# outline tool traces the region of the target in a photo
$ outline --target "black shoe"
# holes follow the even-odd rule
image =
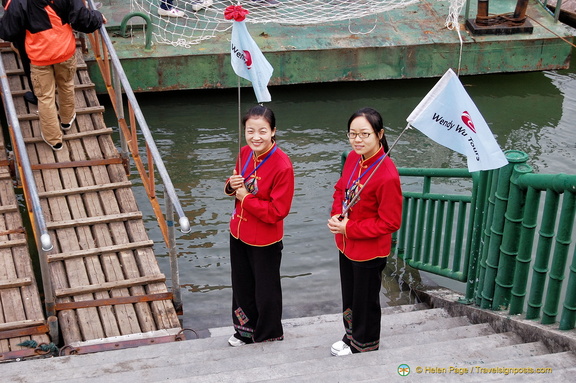
[[[37,97],[35,96],[33,92],[29,91],[28,91],[24,94],[24,98],[27,102],[32,104],[37,105],[38,101]]]

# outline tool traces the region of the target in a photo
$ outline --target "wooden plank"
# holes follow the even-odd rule
[[[165,282],[166,278],[162,273],[158,275],[146,276],[132,279],[120,280],[118,281],[101,283],[97,285],[88,285],[65,289],[59,289],[55,291],[55,295],[59,297],[90,293],[101,291],[105,291],[120,288],[130,287],[140,285],[144,285],[157,282]]]
[[[35,326],[4,331],[0,331],[0,339],[5,339],[16,338],[21,339],[22,337],[34,335],[44,335],[49,332],[49,327],[45,324]]]
[[[129,304],[143,302],[149,302],[159,300],[172,300],[174,295],[170,292],[163,293],[142,295],[136,295],[124,297],[119,297],[106,299],[102,299],[90,301],[74,302],[60,303],[56,305],[56,310],[67,310],[81,308],[100,306],[106,306],[124,304]]]
[[[4,241],[0,241],[0,249],[3,248],[10,248],[19,246],[23,246],[27,244],[26,240],[25,238],[22,238],[18,239]]]
[[[114,158],[93,160],[74,161],[43,164],[31,165],[32,170],[49,169],[77,168],[101,165],[106,165],[123,164],[123,159],[119,157]]]
[[[51,254],[47,256],[48,262],[52,262],[59,261],[72,258],[99,255],[106,253],[113,253],[121,251],[132,250],[144,247],[152,247],[155,243],[151,240],[147,241],[144,241],[127,243],[123,244],[100,247],[77,251],[58,254]]]
[[[21,277],[23,278],[4,279],[0,279],[0,289],[13,288],[25,286],[32,284],[32,279],[29,277]]]
[[[18,329],[43,325],[45,324],[45,321],[41,320],[20,320],[22,321],[18,321],[6,323],[0,323],[0,332],[10,330]]]
[[[0,214],[2,214],[10,212],[15,212],[19,211],[19,210],[18,206],[14,204],[9,204],[11,205],[6,205],[0,206]]]
[[[20,123],[32,166],[41,165],[33,174],[42,196],[41,203],[55,248],[51,256],[50,269],[54,291],[66,294],[57,298],[56,304],[67,309],[57,311],[64,343],[148,332],[166,328],[179,328],[180,324],[170,299],[156,299],[171,296],[166,287],[165,278],[160,271],[153,252],[153,241],[149,240],[137,205],[117,149],[111,139],[112,129],[106,127],[99,101],[81,56],[77,54],[79,65],[75,81],[77,119],[72,131],[65,134],[64,150],[53,152],[41,139],[36,107],[26,103],[22,97],[26,89],[23,81],[14,88],[17,92],[15,103],[18,114],[24,117]],[[10,81],[20,81],[19,76],[11,76]],[[0,338],[0,352],[5,343]],[[18,65],[8,68],[18,70]],[[68,293],[74,293],[73,300]]]
[[[77,116],[80,115],[90,114],[95,113],[103,113],[106,109],[102,106],[94,106],[92,107],[80,108],[76,108],[76,112]],[[26,114],[18,114],[18,117],[19,121],[34,121],[39,119],[38,115],[34,113],[30,113]]]
[[[101,223],[106,223],[130,220],[138,220],[142,218],[142,213],[139,211],[135,212],[131,212],[103,216],[82,218],[76,219],[47,222],[46,225],[49,230],[83,226],[93,225]]]
[[[72,133],[69,131],[63,135],[63,139],[66,141],[74,139],[78,139],[87,137],[104,135],[113,133],[113,129],[105,127],[100,129],[87,131],[86,132]],[[41,136],[36,137],[28,137],[24,138],[24,142],[28,144],[44,142]]]
[[[82,187],[72,188],[64,190],[59,190],[47,192],[43,192],[39,193],[39,198],[45,198],[65,195],[76,194],[82,194],[86,193],[117,189],[122,188],[127,188],[132,187],[132,181],[124,181],[122,182],[110,183],[99,185],[94,185]]]

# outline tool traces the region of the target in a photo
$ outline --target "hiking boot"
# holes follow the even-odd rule
[[[38,100],[34,93],[30,91],[26,91],[28,92],[25,92],[24,96],[23,96],[25,100],[26,101],[31,104],[36,105],[38,104]]]
[[[193,0],[192,3],[192,10],[196,12],[201,10],[202,9],[210,7],[213,3],[213,0]]]
[[[185,17],[185,12],[182,11],[175,8],[170,8],[172,9],[167,10],[160,8],[158,8],[158,15],[161,16],[174,17],[178,18]]]
[[[61,129],[65,131],[69,130],[76,117],[76,113],[75,113],[72,118],[70,122],[68,123],[61,123]]]

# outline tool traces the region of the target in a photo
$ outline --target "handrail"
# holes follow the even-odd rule
[[[173,301],[177,314],[182,312],[178,264],[174,234],[173,211],[178,214],[181,233],[187,233],[191,232],[190,222],[185,215],[179,199],[136,98],[104,25],[100,29],[88,36],[111,102],[117,117],[120,130],[122,156],[126,158],[126,153],[129,149],[139,173],[169,252],[173,297]],[[159,172],[164,187],[164,193],[167,197],[165,203],[166,215],[164,216],[155,192],[154,165]],[[138,142],[137,125],[145,139],[146,166],[141,157]],[[130,127],[127,123],[124,113],[122,91],[126,94],[128,105],[128,115]],[[90,8],[95,9],[94,0],[87,0]],[[148,42],[144,50],[151,50]]]
[[[53,247],[43,214],[37,189],[32,172],[29,158],[26,149],[24,140],[21,131],[5,69],[2,60],[0,60],[0,71],[2,92],[7,115],[8,123],[13,132],[17,151],[16,150],[19,165],[20,164],[25,177],[23,181],[26,185],[26,189],[29,193],[28,198],[32,205],[32,209],[35,218],[34,220],[40,235],[41,248],[45,251],[50,251]]]
[[[27,204],[27,208],[32,216],[32,227],[35,234],[35,240],[39,255],[41,272],[43,276],[42,280],[44,289],[47,312],[49,316],[55,315],[54,306],[54,297],[51,285],[51,279],[46,258],[46,253],[54,248],[49,234],[41,205],[39,196],[32,172],[30,161],[19,123],[11,92],[2,58],[0,56],[0,82],[7,119],[13,142],[14,157],[18,171],[22,180],[24,195]]]
[[[124,136],[131,138],[128,146],[141,176],[150,199],[154,204],[155,198],[153,172],[153,165],[155,165],[164,185],[166,194],[168,195],[179,218],[180,229],[182,233],[189,233],[191,229],[189,221],[184,212],[176,192],[139,105],[104,25],[98,31],[89,35],[96,58],[99,65],[111,100],[119,120],[120,127],[123,131]],[[153,163],[149,162],[148,175],[140,157],[137,145],[135,126],[137,122],[145,139],[147,154],[152,157]],[[122,88],[127,96],[131,123],[131,129],[127,125],[123,113],[119,113],[121,106],[121,94]],[[163,215],[159,211],[159,205],[153,206],[167,244],[170,242],[168,232]],[[112,85],[110,69],[110,60],[115,74],[121,85],[118,96]],[[93,0],[87,0],[91,9],[96,9]]]

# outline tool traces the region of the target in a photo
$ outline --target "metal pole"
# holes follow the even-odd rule
[[[185,215],[172,182],[169,176],[146,121],[142,112],[138,105],[137,101],[127,77],[123,70],[119,59],[114,49],[109,49],[109,55],[114,67],[117,69],[119,79],[125,91],[129,102],[133,107],[133,111],[143,134],[162,180],[166,188],[166,192],[174,204],[174,208],[178,215],[180,228],[183,233],[189,233],[191,229],[189,220]],[[108,47],[113,47],[112,43],[104,25],[100,29],[102,39]],[[92,0],[89,0],[92,4]]]
[[[168,228],[168,242],[171,273],[172,282],[173,302],[177,313],[178,312],[182,312],[182,302],[180,285],[179,274],[179,269],[177,253],[175,245],[174,211],[172,202],[169,196],[165,197],[166,212],[166,216]]]

